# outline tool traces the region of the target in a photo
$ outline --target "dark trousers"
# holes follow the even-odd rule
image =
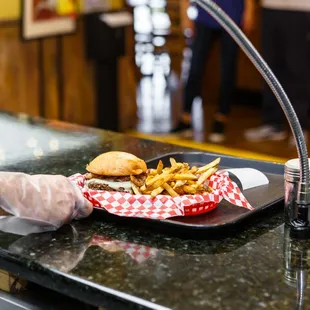
[[[196,22],[196,32],[192,47],[192,55],[190,69],[188,79],[185,86],[184,93],[184,112],[191,113],[193,101],[196,97],[201,96],[203,76],[206,62],[210,51],[217,39],[221,40],[221,79],[219,100],[218,113],[225,115],[229,114],[232,99],[235,87],[238,48],[236,44],[224,30],[220,29],[212,29]]]
[[[294,107],[303,129],[307,129],[307,119],[309,114],[310,94],[310,12],[279,11],[277,10],[263,9],[262,32],[262,46],[263,56],[282,85],[291,101]],[[280,106],[275,97],[267,85],[265,84],[263,92],[263,120],[264,124],[272,125],[282,129],[285,121],[285,116]]]

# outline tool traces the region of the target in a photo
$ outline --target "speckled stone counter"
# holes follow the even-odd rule
[[[241,231],[232,235],[212,240],[188,240],[157,233],[147,228],[128,227],[114,223],[105,223],[92,218],[62,227],[59,231],[23,237],[0,232],[0,268],[20,275],[29,280],[76,298],[90,304],[103,306],[107,309],[147,308],[156,309],[294,309],[303,303],[303,309],[310,309],[310,293],[306,287],[310,241],[293,241],[283,223],[282,213],[277,212],[247,226]],[[180,147],[142,140],[118,134],[60,123],[47,122],[2,114],[0,118],[0,169],[30,173],[44,173],[70,175],[74,173],[84,171],[85,164],[92,158],[102,152],[113,149],[130,151],[143,158],[148,159],[168,152],[185,150]]]

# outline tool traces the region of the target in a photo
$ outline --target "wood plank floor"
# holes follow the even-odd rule
[[[202,135],[198,135],[192,139],[185,139],[163,132],[150,132],[141,130],[131,131],[128,133],[141,137],[178,144],[185,146],[192,147],[207,151],[222,153],[230,155],[270,161],[284,162],[288,159],[295,158],[298,156],[295,148],[289,147],[288,140],[282,141],[266,141],[257,143],[246,141],[243,136],[244,130],[260,124],[259,123],[259,109],[252,109],[242,106],[234,106],[231,117],[227,125],[227,139],[224,143],[217,145],[206,142],[206,138],[209,131],[212,120],[213,111],[215,110],[215,105],[211,105],[204,108],[209,112],[205,112],[205,130]],[[174,121],[166,119],[164,128],[168,128]],[[144,121],[140,119],[139,121],[140,125]],[[146,120],[149,126],[149,120]]]

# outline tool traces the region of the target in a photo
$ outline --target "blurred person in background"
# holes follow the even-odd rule
[[[310,0],[262,0],[262,53],[267,63],[271,68],[282,85],[291,101],[299,118],[302,128],[307,139],[308,122],[307,122],[310,109]],[[286,139],[287,135],[285,128],[285,116],[277,100],[268,86],[265,83],[263,93],[263,111],[262,115],[263,121],[261,126],[257,128],[247,130],[244,135],[248,140],[254,142],[270,140],[278,141]],[[290,145],[294,145],[294,140],[290,138]]]
[[[190,68],[188,78],[184,88],[183,101],[183,114],[176,128],[171,131],[175,133],[187,133],[192,130],[192,124],[191,115],[193,102],[196,97],[201,97],[203,76],[205,69],[205,65],[211,50],[216,40],[220,40],[221,46],[221,53],[220,57],[221,65],[221,77],[218,108],[212,126],[212,131],[208,138],[210,142],[217,143],[222,143],[225,139],[225,125],[229,114],[235,88],[236,78],[238,49],[237,45],[226,31],[203,9],[197,6],[197,17],[193,22],[188,16],[189,0],[180,0],[182,25],[182,29],[192,29],[194,32],[194,39],[191,47],[192,53]],[[247,34],[251,32],[254,24],[254,0],[214,0]]]

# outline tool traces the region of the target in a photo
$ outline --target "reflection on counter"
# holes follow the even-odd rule
[[[305,289],[309,291],[310,285],[310,279],[309,275],[310,265],[310,240],[297,240],[291,237],[290,232],[290,228],[285,225],[284,246],[285,270],[284,278],[287,284],[292,287],[296,288],[296,309],[303,309],[305,305],[305,301],[304,299],[305,293]]]
[[[102,253],[101,249],[106,252],[117,256],[125,254],[137,264],[141,264],[152,258],[155,258],[159,252],[167,252],[167,255],[174,255],[172,251],[167,251],[136,243],[127,241],[119,240],[103,233],[97,233],[84,231],[82,225],[75,223],[62,227],[57,233],[53,232],[45,233],[23,237],[14,242],[9,246],[9,250],[13,253],[34,259],[44,265],[52,268],[56,268],[63,272],[69,272],[76,268],[83,259],[90,248],[96,248],[94,252]]]
[[[0,114],[0,129],[2,133],[7,132],[3,134],[0,143],[0,166],[6,164],[4,165],[12,164],[21,160],[41,159],[44,156],[54,155],[64,148],[68,151],[73,150],[78,150],[86,144],[91,145],[97,144],[99,142],[99,138],[93,134],[85,132],[69,132],[66,130],[61,131],[58,124],[58,130],[56,130],[51,127],[42,128],[38,129],[34,124],[32,118],[21,113],[18,118],[13,117],[8,114]]]
[[[216,240],[182,240],[174,237],[164,236],[146,230],[120,226],[88,220],[63,227],[58,231],[24,237],[7,238],[7,234],[0,233],[0,244],[12,253],[20,255],[27,261],[36,263],[46,268],[52,268],[71,275],[81,277],[93,283],[110,287],[172,308],[185,309],[192,307],[196,309],[213,309],[221,307],[227,309],[233,305],[237,309],[256,309],[260,308],[293,309],[295,304],[296,286],[288,285],[282,280],[288,269],[298,271],[298,260],[292,260],[288,248],[296,250],[296,245],[284,243],[284,226],[277,227],[282,220],[276,217],[256,227],[250,228],[244,233],[235,238],[227,238]],[[309,301],[308,294],[298,294],[296,298],[304,298],[304,303]],[[281,267],[281,261],[287,261],[286,269]],[[241,297],[245,294],[252,297],[246,301]],[[265,256],[272,249],[273,256]],[[53,281],[58,281],[56,274]]]
[[[146,140],[139,140],[129,136],[125,136],[115,133],[58,121],[49,121],[20,114],[16,116],[6,113],[0,113],[0,127],[6,134],[1,134],[0,145],[0,170],[24,172],[30,174],[60,174],[68,176],[77,173],[83,173],[85,170],[85,165],[92,159],[100,154],[110,150],[121,150],[130,152],[146,160],[156,157],[159,155],[175,151],[180,151],[184,149],[180,146],[167,145]]]

